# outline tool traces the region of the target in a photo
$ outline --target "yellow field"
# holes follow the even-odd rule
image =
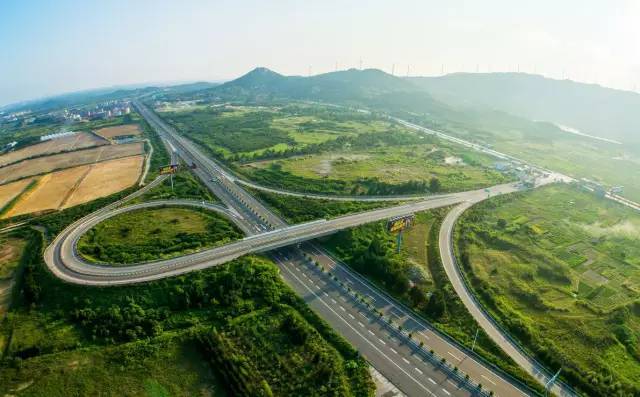
[[[25,189],[32,179],[28,178],[30,179],[25,179],[8,184],[4,185],[0,185],[0,208],[2,208],[6,205]]]
[[[91,133],[82,132],[77,134],[50,140],[26,147],[0,156],[0,167],[9,164],[29,158],[33,157],[70,151],[95,146],[105,145],[109,142]]]
[[[23,197],[19,201],[3,218],[32,213],[62,209],[87,202],[91,200],[118,192],[134,184],[140,176],[144,162],[144,156],[138,155],[130,157],[116,159],[93,164],[75,167],[47,174],[40,179],[36,187]]]
[[[109,139],[120,136],[131,136],[140,135],[141,131],[138,124],[127,124],[118,126],[101,128],[101,129],[95,131],[96,133],[105,138]]]
[[[30,176],[42,174],[86,164],[96,163],[100,161],[143,154],[144,152],[144,145],[142,142],[118,145],[109,145],[67,153],[54,154],[54,155],[27,160],[0,168],[0,185],[19,179]]]
[[[124,158],[103,162],[93,165],[89,172],[77,189],[70,197],[63,208],[69,207],[90,201],[96,198],[110,195],[129,187],[136,183],[142,172],[144,164],[144,156],[139,155],[137,156]]]

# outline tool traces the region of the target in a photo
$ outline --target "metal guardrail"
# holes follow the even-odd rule
[[[320,272],[326,274],[331,282],[352,297],[357,307],[375,314],[374,319],[392,334],[401,338],[406,343],[411,345],[413,351],[419,355],[423,360],[431,363],[434,367],[442,369],[446,371],[448,375],[456,380],[468,390],[473,393],[488,396],[493,395],[490,390],[483,389],[480,383],[474,381],[461,371],[457,369],[445,360],[434,351],[428,351],[410,336],[411,333],[393,326],[391,322],[378,314],[377,310],[370,308],[368,304],[364,303],[364,297],[346,286],[343,282],[339,281],[331,272],[325,272],[324,268],[308,257],[305,252],[305,259],[307,259],[308,263],[316,265]]]
[[[504,378],[526,393],[536,395],[542,395],[534,389],[500,368],[495,364],[487,360],[459,342],[455,338],[444,331],[435,327],[431,322],[422,315],[402,302],[390,295],[379,287],[351,269],[343,262],[335,257],[332,253],[328,253],[328,256],[337,263],[341,265],[344,270],[350,275],[369,287],[413,316],[418,319],[432,331],[445,340],[455,346],[468,356],[497,372]]]

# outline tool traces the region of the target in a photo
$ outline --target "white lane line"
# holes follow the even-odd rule
[[[420,332],[420,336],[421,335],[427,339],[427,340],[430,339],[428,335],[427,336],[424,332]]]
[[[321,299],[317,300],[327,308],[327,309],[335,314],[339,320],[341,320],[350,328],[357,334],[361,336],[364,342],[368,344],[377,351],[384,357],[393,365],[396,367],[410,379],[418,385],[422,389],[428,393],[431,397],[438,397],[434,393],[421,383],[409,373],[401,367],[393,360],[383,352],[363,335],[358,332],[357,329],[353,328],[348,322],[341,317],[325,302]],[[314,296],[319,297],[312,290],[302,283],[302,282],[295,274],[285,267],[285,269],[288,272],[301,283],[303,287],[307,289]]]
[[[335,299],[331,298],[331,300],[333,304],[337,304],[337,301]]]
[[[340,306],[340,309],[345,312],[346,312],[346,309],[342,306]]]
[[[397,351],[395,349],[391,348],[390,349],[393,353],[397,354]]]
[[[442,387],[442,391],[448,395],[450,395],[452,394],[445,389],[443,388]]]
[[[355,319],[355,317],[350,313],[348,313],[348,315],[351,319]]]
[[[423,374],[423,371],[422,371],[416,367],[417,368],[413,368],[421,375]]]
[[[410,364],[410,361],[403,357],[402,359],[406,364]]]
[[[360,322],[357,323],[362,327],[364,327],[364,324]]]
[[[309,279],[309,280],[311,284],[315,284],[315,282],[311,279]]]
[[[316,284],[316,288],[319,290],[321,290],[321,287],[317,285]]]
[[[432,378],[428,378],[428,379],[431,383],[435,385],[436,383]]]
[[[450,352],[447,353],[457,360],[460,361],[460,358],[459,358]]]
[[[328,293],[326,292],[323,293],[325,297],[329,297]]]
[[[489,378],[484,375],[481,375],[482,379],[483,378],[489,382],[494,385],[496,385],[496,383]]]
[[[370,330],[368,330],[368,332],[370,335],[374,335],[374,333]]]
[[[458,388],[458,385],[457,385],[453,382],[450,380],[448,380],[446,381],[455,387]]]
[[[386,344],[383,340],[379,338],[380,343],[384,345],[386,345]]]

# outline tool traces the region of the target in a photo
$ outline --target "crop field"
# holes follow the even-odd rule
[[[85,132],[81,132],[73,135],[49,140],[19,149],[0,156],[0,167],[26,159],[36,157],[58,153],[72,151],[85,148],[104,145],[109,142],[93,134]]]
[[[144,153],[144,147],[143,143],[129,143],[131,144],[114,145],[110,145],[67,153],[56,154],[49,156],[36,158],[9,165],[0,169],[0,185],[26,177],[43,174],[71,167],[124,157],[139,155]]]
[[[496,198],[475,207],[464,216],[457,231],[457,243],[462,265],[470,283],[487,308],[529,348],[553,366],[561,363],[572,380],[584,388],[591,387],[604,394],[613,383],[620,382],[630,387],[640,387],[640,228],[640,217],[637,212],[585,192],[576,187],[558,185],[520,194]],[[603,381],[607,376],[613,380]]]
[[[32,180],[29,178],[3,185],[0,185],[0,209],[2,209],[8,204],[22,193]]]
[[[101,128],[94,132],[106,139],[110,139],[115,137],[126,136],[136,136],[141,134],[142,132],[138,124],[125,124],[111,127],[107,127]]]
[[[143,156],[138,155],[124,158],[106,161],[96,164],[79,166],[47,174],[39,178],[36,187],[19,198],[18,202],[2,217],[6,218],[24,214],[55,210],[65,208],[90,201],[96,198],[112,194],[132,185],[137,181],[141,173],[144,160]],[[13,182],[18,183],[23,181]]]
[[[229,221],[218,214],[198,209],[174,207],[164,207],[138,210],[118,215],[97,225],[81,238],[78,247],[80,253],[86,258],[93,261],[123,264],[167,258],[228,243],[242,237],[241,232]]]
[[[143,170],[145,157],[140,155],[105,161],[90,166],[90,170],[82,182],[70,196],[63,208],[67,208],[79,204],[87,202],[99,197],[107,196],[131,186],[137,182]]]

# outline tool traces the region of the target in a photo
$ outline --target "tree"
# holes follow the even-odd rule
[[[441,184],[440,180],[436,177],[434,177],[430,179],[429,184],[429,188],[430,192],[435,193],[441,190]]]
[[[507,225],[507,221],[505,219],[501,218],[497,220],[497,226],[502,229],[504,229]]]

